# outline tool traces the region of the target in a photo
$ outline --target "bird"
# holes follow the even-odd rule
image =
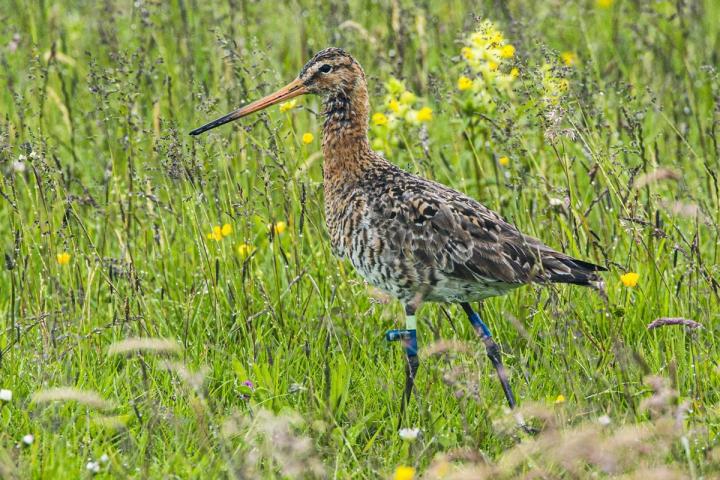
[[[295,79],[274,93],[239,108],[190,132],[194,136],[301,95],[312,94],[322,96],[324,119],[322,141],[324,206],[326,225],[334,255],[349,261],[367,283],[394,296],[405,306],[405,328],[387,331],[386,340],[403,342],[405,357],[405,384],[400,413],[410,401],[419,367],[416,312],[424,302],[459,303],[485,347],[487,355],[496,371],[510,409],[517,405],[503,362],[500,349],[486,324],[470,304],[505,294],[524,285],[562,283],[601,288],[603,267],[559,252],[528,235],[476,200],[447,186],[403,170],[371,148],[368,133],[370,105],[365,73],[360,64],[342,48],[331,47],[319,51],[304,65]]]

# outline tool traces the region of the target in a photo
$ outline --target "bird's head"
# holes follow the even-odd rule
[[[301,70],[297,78],[279,90],[261,99],[246,105],[191,132],[190,135],[197,135],[214,128],[298,96],[306,94],[318,94],[324,96],[330,96],[340,94],[350,95],[359,83],[364,82],[364,72],[358,63],[347,53],[343,50],[338,48],[327,48],[317,53]]]
[[[330,95],[350,91],[354,89],[358,81],[364,80],[364,72],[355,59],[343,50],[338,48],[327,48],[317,53],[312,59],[307,62],[300,72],[297,79],[307,88],[308,92],[323,95]]]

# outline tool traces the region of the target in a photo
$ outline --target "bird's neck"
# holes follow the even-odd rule
[[[368,125],[369,105],[367,89],[364,79],[358,78],[356,84],[350,89],[339,91],[330,95],[325,99],[324,106],[325,123],[323,129],[323,136],[324,172],[325,180],[340,179],[360,175],[372,166],[378,156],[370,147],[368,139]]]

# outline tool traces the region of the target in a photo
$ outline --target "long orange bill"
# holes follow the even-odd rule
[[[308,93],[307,89],[298,78],[274,93],[240,108],[228,114],[202,126],[190,132],[190,135],[195,136],[212,129],[255,112],[266,108],[281,102],[286,101],[294,97]]]

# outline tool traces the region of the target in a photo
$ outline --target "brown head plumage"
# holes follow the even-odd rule
[[[318,94],[327,97],[341,96],[349,99],[359,97],[360,103],[367,103],[367,91],[365,85],[365,76],[361,67],[350,55],[340,48],[330,47],[319,52],[303,66],[297,78],[279,90],[257,101],[253,102],[190,132],[190,135],[196,135],[243,117],[276,104],[304,94]],[[358,113],[367,115],[367,111]]]
[[[304,65],[298,76],[310,93],[325,95],[330,95],[342,92],[350,92],[355,88],[358,82],[365,79],[363,70],[353,57],[340,48],[332,47],[320,51]]]

